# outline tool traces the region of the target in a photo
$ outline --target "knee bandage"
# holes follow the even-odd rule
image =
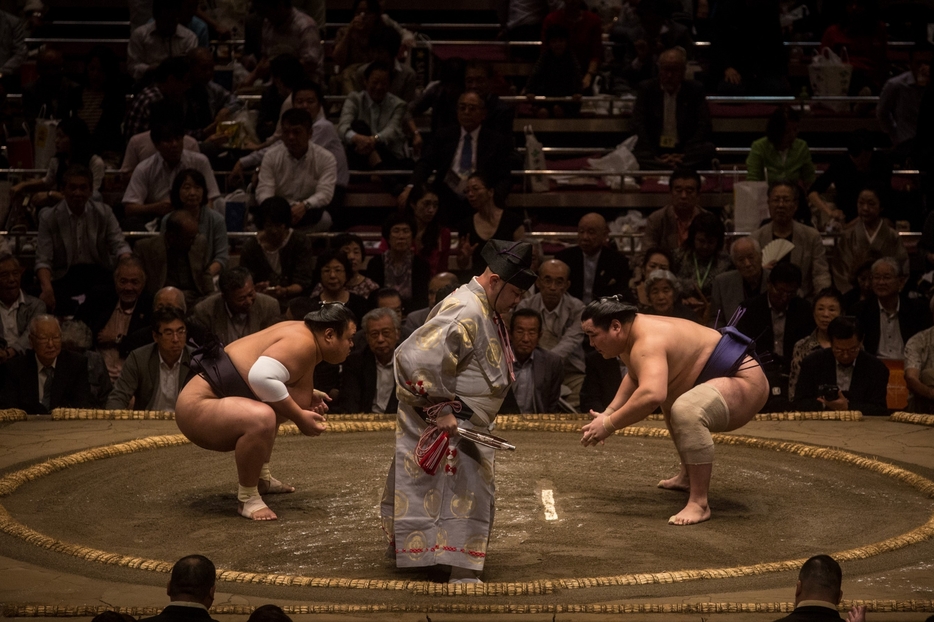
[[[671,430],[674,442],[685,464],[708,464],[713,462],[714,448],[711,432],[718,432],[726,430],[729,424],[729,408],[719,390],[708,384],[701,384],[680,396],[671,407],[670,418]]]
[[[237,497],[239,502],[245,503],[251,499],[251,498],[260,496],[258,491],[258,487],[245,487],[241,485],[238,485],[238,493]]]
[[[285,383],[290,379],[290,375],[286,367],[278,360],[265,356],[260,356],[250,369],[248,376],[249,384],[255,395],[264,402],[278,402],[290,397]]]

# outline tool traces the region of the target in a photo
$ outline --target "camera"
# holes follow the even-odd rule
[[[833,384],[822,384],[818,386],[818,396],[824,399],[829,401],[836,400],[839,395],[839,389],[837,385]]]

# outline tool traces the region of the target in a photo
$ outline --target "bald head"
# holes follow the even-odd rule
[[[570,267],[564,262],[557,259],[551,259],[543,262],[539,268],[538,273],[539,277],[543,277],[547,275],[569,278],[570,274]]]
[[[440,272],[430,279],[428,287],[428,296],[429,308],[433,307],[437,301],[437,294],[440,289],[445,288],[456,288],[459,284],[459,279],[453,273],[447,272]]]
[[[154,297],[153,309],[157,310],[162,308],[171,307],[187,311],[186,301],[182,291],[172,286],[166,286],[157,291]]]
[[[578,226],[578,244],[583,252],[588,255],[592,255],[599,251],[607,242],[609,230],[605,218],[601,215],[597,213],[588,213],[580,219]]]
[[[543,262],[539,269],[536,285],[541,297],[543,305],[551,312],[561,301],[570,286],[570,267],[562,261],[553,259]]]

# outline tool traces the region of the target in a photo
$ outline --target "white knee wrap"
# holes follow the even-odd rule
[[[671,430],[674,442],[685,464],[708,464],[713,462],[714,446],[711,433],[726,430],[729,424],[729,408],[719,390],[708,384],[702,384],[681,395],[672,405],[670,415]]]

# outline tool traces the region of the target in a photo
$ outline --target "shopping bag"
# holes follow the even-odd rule
[[[848,94],[853,68],[848,62],[848,56],[844,50],[844,57],[838,56],[829,47],[824,47],[812,60],[808,68],[809,76],[812,92],[816,96],[844,96]],[[822,105],[838,112],[848,111],[850,105],[845,102],[822,103]]]
[[[240,232],[244,230],[249,196],[244,190],[239,189],[223,198],[225,223],[228,232]]]
[[[768,182],[762,181],[743,181],[734,183],[734,229],[738,232],[750,232],[759,228],[761,222],[769,216],[768,203]]]
[[[634,134],[617,146],[614,151],[600,158],[588,159],[588,163],[591,169],[618,172],[639,171],[639,164],[632,151],[637,143],[638,136]],[[624,179],[618,174],[604,177],[606,184],[613,190],[620,190]]]
[[[546,164],[542,145],[535,135],[531,125],[524,126],[526,151],[525,162],[525,168],[528,170],[546,170]],[[549,190],[549,183],[546,177],[537,175],[527,176],[531,192],[545,192]]]

